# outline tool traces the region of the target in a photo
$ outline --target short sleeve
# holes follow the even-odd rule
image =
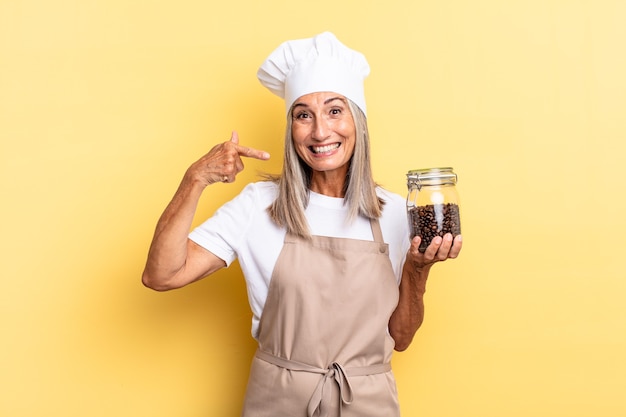
[[[239,195],[223,205],[209,218],[200,225],[191,231],[189,238],[196,243],[220,258],[229,266],[237,257],[238,249],[255,212],[253,208],[257,206],[255,188],[248,184]]]

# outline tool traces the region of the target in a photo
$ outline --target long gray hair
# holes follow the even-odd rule
[[[304,213],[309,201],[309,192],[312,170],[297,154],[292,137],[292,108],[287,114],[287,125],[285,137],[285,150],[283,170],[281,176],[268,176],[269,179],[277,183],[279,190],[277,198],[268,209],[271,218],[279,226],[286,227],[288,232],[301,237],[310,238],[310,230]],[[355,124],[356,132],[356,141],[344,187],[345,195],[344,204],[349,206],[349,221],[353,220],[360,215],[370,219],[375,219],[381,216],[384,201],[377,196],[376,191],[377,185],[373,179],[371,164],[369,135],[366,117],[359,107],[350,100],[346,99]]]

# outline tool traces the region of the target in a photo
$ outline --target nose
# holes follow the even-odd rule
[[[312,139],[319,141],[323,141],[330,137],[331,131],[329,122],[326,118],[322,117],[316,117],[315,120],[312,133]]]

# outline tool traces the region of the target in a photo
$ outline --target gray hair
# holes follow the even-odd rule
[[[265,176],[269,179],[277,183],[279,189],[277,198],[268,208],[269,215],[274,222],[296,236],[310,238],[310,232],[305,215],[305,210],[308,204],[310,183],[312,174],[311,168],[301,160],[296,151],[292,137],[292,108],[287,114],[287,124],[285,136],[285,149],[283,171],[280,176]],[[370,219],[375,219],[381,216],[384,201],[377,196],[376,191],[377,185],[373,179],[371,164],[369,135],[366,116],[356,104],[347,98],[348,105],[355,123],[356,133],[356,140],[354,152],[349,162],[350,166],[348,171],[344,188],[345,193],[344,204],[348,206],[350,222],[360,215]]]

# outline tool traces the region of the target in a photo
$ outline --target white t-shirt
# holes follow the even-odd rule
[[[270,218],[266,209],[276,199],[278,191],[277,185],[271,182],[265,181],[248,184],[239,195],[219,208],[214,215],[192,231],[189,235],[190,239],[225,261],[228,266],[237,258],[246,281],[249,301],[253,315],[252,324],[252,336],[257,338],[259,322],[265,302],[274,266],[282,249],[286,230],[277,226]],[[348,211],[343,199],[330,197],[311,192],[306,214],[311,234],[315,235],[366,240],[373,240],[369,220],[360,216],[351,224],[347,222]],[[389,245],[389,254],[394,271],[399,282],[405,256],[410,244],[405,198],[377,187],[377,194],[386,202],[380,221],[384,241]]]

